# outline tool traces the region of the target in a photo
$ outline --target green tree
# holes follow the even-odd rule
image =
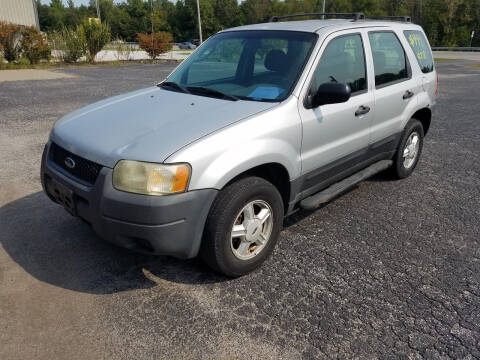
[[[73,27],[73,28],[77,26],[81,23],[82,19],[82,14],[81,16],[80,8],[76,9],[73,0],[68,0],[67,2],[67,6],[65,9],[65,16],[64,25],[68,27]]]
[[[215,0],[200,0],[200,6],[202,25],[202,36],[204,40],[220,30],[221,26],[215,15]],[[198,18],[197,13],[196,0],[187,0],[191,10],[191,13],[195,20],[195,28],[198,29]],[[198,38],[198,36],[192,36],[193,37]]]
[[[469,45],[471,31],[475,30],[477,34],[473,43],[478,45],[480,41],[480,0],[326,0],[326,12],[362,12],[368,15],[408,15],[424,28],[432,45]],[[138,33],[149,33],[153,30],[170,32],[176,41],[183,41],[193,38],[198,38],[196,0],[179,0],[174,3],[168,0],[124,0],[120,2],[113,0],[99,0],[102,21],[110,26],[113,37],[135,42]],[[323,0],[245,0],[239,4],[236,0],[200,0],[203,36],[205,38],[222,29],[239,25],[263,22],[268,20],[272,15],[280,15],[321,11]],[[83,5],[76,7],[73,0],[51,0],[49,4],[41,4],[40,0],[36,0],[40,24],[42,31],[61,30],[64,26],[74,28],[88,17],[96,17],[95,1],[91,1],[88,7]]]
[[[128,13],[124,7],[120,6],[114,6],[111,11],[107,20],[108,25],[111,27],[112,35],[113,38],[120,38],[127,41],[135,41],[135,33],[132,33],[131,29],[131,25],[132,21]]]
[[[214,3],[214,16],[216,17],[219,30],[240,25],[241,24],[240,11],[237,0],[216,0]]]
[[[242,21],[247,24],[255,23],[259,23],[268,21],[270,17],[274,15],[272,10],[273,6],[272,0],[245,0],[240,6],[241,11],[242,15]]]
[[[90,62],[94,62],[95,57],[110,40],[111,36],[111,32],[109,26],[105,24],[94,22],[84,21],[82,27],[85,35],[88,52],[88,59]]]
[[[66,62],[77,62],[79,59],[87,54],[87,42],[85,32],[83,26],[77,26],[77,29],[69,28],[64,27],[60,33],[65,47],[63,58]]]
[[[168,19],[170,23],[173,31],[175,41],[184,41],[194,36],[194,33],[198,33],[196,30],[196,22],[194,19],[193,14],[195,14],[192,9],[185,4],[183,0],[178,0],[175,5],[175,16]]]

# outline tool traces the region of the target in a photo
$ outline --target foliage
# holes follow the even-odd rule
[[[21,49],[19,45],[12,39],[8,39],[4,45],[3,48],[3,55],[6,60],[10,62],[15,60],[18,59]]]
[[[63,60],[63,56],[62,52],[66,50],[65,43],[63,39],[62,32],[63,31],[52,31],[47,34],[47,40],[52,50],[52,55],[55,57],[60,57],[60,54]],[[53,53],[57,51],[57,50],[61,50],[61,52],[59,53]]]
[[[31,64],[36,64],[42,59],[49,59],[51,50],[44,36],[35,27],[31,26],[32,27],[25,27],[21,30],[21,34],[20,43],[22,51],[23,56],[29,60]]]
[[[28,58],[22,57],[16,61],[16,65],[17,64],[21,66],[27,66],[31,64],[30,60]]]
[[[0,21],[0,51],[2,51],[4,56],[7,61],[13,61],[17,59],[20,51],[20,47],[16,43],[16,38],[19,34],[20,28],[18,25],[10,23],[4,21]]]
[[[476,32],[472,45],[480,46],[480,0],[326,0],[326,12],[346,12],[361,11],[368,15],[410,15],[414,22],[423,26],[433,46],[469,46],[471,30]],[[174,3],[168,0],[125,0],[121,1],[107,0],[99,0],[99,4],[102,22],[109,25],[113,36],[128,41],[135,41],[138,33],[145,33],[154,32],[165,31],[170,32],[176,42],[199,38],[198,31],[196,0],[178,0]],[[240,25],[267,21],[273,15],[279,15],[321,11],[322,1],[318,0],[246,0],[239,2],[235,0],[200,0],[203,38],[207,38],[221,29]],[[96,17],[95,1],[91,0],[88,6],[82,5],[76,8],[72,0],[68,0],[66,7],[61,0],[52,0],[48,6],[37,0],[41,31],[60,30],[64,27],[76,28],[86,17]]]
[[[87,41],[85,33],[83,26],[77,26],[76,29],[68,28],[64,27],[60,33],[64,48],[63,53],[63,57],[64,61],[74,63],[87,54]]]
[[[139,46],[146,51],[151,58],[154,59],[159,55],[170,50],[172,46],[171,42],[173,38],[171,34],[167,32],[153,32],[155,33],[145,34],[139,33],[138,38]]]
[[[0,50],[2,50],[9,38],[10,38],[14,35],[19,32],[19,26],[15,24],[9,23],[5,21],[0,21]]]
[[[94,62],[95,57],[98,52],[110,41],[111,33],[110,27],[108,25],[100,23],[84,21],[84,23],[80,26],[83,30],[86,40],[86,48],[89,50],[87,55],[90,62]]]

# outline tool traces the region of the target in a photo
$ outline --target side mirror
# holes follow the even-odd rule
[[[351,95],[351,90],[349,85],[340,83],[330,82],[320,85],[317,91],[308,96],[305,104],[307,108],[314,108],[318,107],[322,105],[330,104],[341,103],[348,101]]]

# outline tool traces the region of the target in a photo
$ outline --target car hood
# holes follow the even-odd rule
[[[119,160],[126,159],[156,162],[162,162],[170,155],[186,145],[206,135],[247,117],[275,106],[276,103],[249,101],[232,101],[188,94],[165,90],[155,86],[103,100],[75,111],[57,121],[51,133],[50,139],[71,152],[102,165],[113,168]]]

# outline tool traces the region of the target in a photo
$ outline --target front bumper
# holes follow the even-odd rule
[[[150,196],[123,192],[112,188],[112,169],[103,167],[93,186],[88,186],[78,181],[50,160],[48,154],[50,142],[45,147],[42,158],[41,175],[43,189],[52,200],[56,202],[52,189],[52,184],[58,183],[71,192],[73,199],[73,207],[67,210],[89,223],[100,237],[119,246],[145,253],[173,256],[179,258],[191,258],[196,256],[199,250],[204,226],[209,210],[219,190],[207,189],[191,191],[179,194],[164,196]]]

